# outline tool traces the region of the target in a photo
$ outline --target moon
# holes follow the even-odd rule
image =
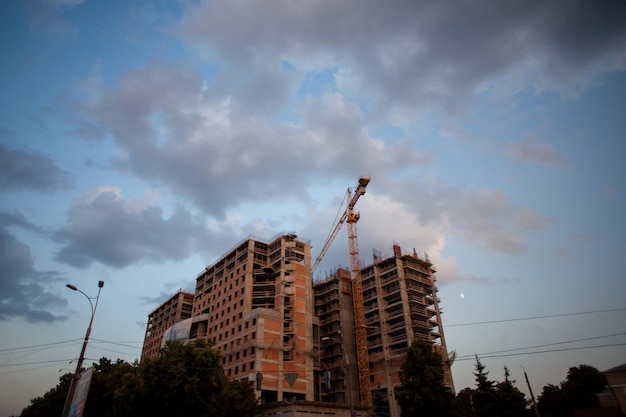
[[[460,298],[464,299],[463,298],[465,297],[464,293],[460,293]]]

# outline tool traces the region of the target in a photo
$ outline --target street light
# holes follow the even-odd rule
[[[76,389],[76,385],[79,378],[79,374],[81,370],[84,357],[92,327],[93,320],[95,315],[101,290],[104,285],[104,281],[100,280],[98,283],[98,293],[96,297],[90,297],[85,293],[72,284],[66,284],[66,287],[74,291],[78,291],[86,297],[90,304],[91,310],[91,316],[77,365],[75,372],[71,380],[62,415],[62,417],[68,417],[70,409]],[[95,306],[92,300],[95,300]]]

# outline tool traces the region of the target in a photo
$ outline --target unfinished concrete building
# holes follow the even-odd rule
[[[193,306],[193,322],[191,326],[189,339],[204,338],[212,340],[216,349],[220,351],[226,375],[233,379],[246,379],[254,382],[255,392],[261,403],[301,400],[313,401],[315,396],[314,377],[313,296],[310,266],[310,245],[291,234],[284,234],[267,243],[253,239],[246,239],[199,275],[196,280],[196,288]]]
[[[373,396],[379,403],[388,404],[390,416],[399,416],[400,412],[394,394],[394,388],[400,384],[400,371],[407,348],[414,339],[421,339],[433,344],[436,351],[441,355],[444,372],[444,383],[454,392],[450,363],[444,336],[436,284],[435,269],[432,263],[426,258],[419,258],[414,250],[412,254],[402,254],[399,245],[393,245],[393,256],[384,259],[376,254],[374,263],[365,267],[361,271],[365,315],[368,328],[368,352],[370,364],[370,376]]]
[[[317,375],[320,379],[320,401],[342,403],[352,407],[359,404],[359,383],[356,356],[356,346],[354,334],[355,324],[354,318],[350,271],[343,269],[338,269],[334,275],[314,285],[315,301],[315,314],[319,320],[320,348],[319,352],[320,362],[320,371]]]
[[[416,253],[402,255],[400,246],[394,244],[392,256],[384,258],[375,252],[374,262],[361,269],[364,309],[366,321],[370,379],[375,408],[394,417],[401,415],[393,390],[401,383],[400,372],[407,348],[414,339],[421,339],[432,343],[436,351],[442,356],[444,372],[444,383],[454,392],[450,363],[444,336],[436,284],[435,269],[428,259],[418,257]],[[316,313],[320,321],[320,329],[321,347],[321,368],[332,370],[329,388],[322,399],[345,401],[350,402],[351,398],[359,399],[358,389],[353,389],[358,382],[355,366],[356,358],[349,271],[339,269],[336,274],[314,286]]]
[[[157,356],[164,336],[190,341],[198,339],[211,340],[221,354],[224,371],[229,378],[252,381],[257,397],[264,406],[264,414],[280,413],[284,416],[321,414],[366,416],[370,410],[360,406],[359,381],[351,276],[349,271],[341,268],[329,278],[312,284],[310,245],[291,234],[283,234],[267,242],[249,238],[240,243],[197,276],[195,295],[180,292],[150,314],[143,356]],[[370,378],[375,408],[393,417],[401,416],[393,390],[400,382],[400,371],[407,347],[417,338],[431,342],[442,357],[446,384],[454,390],[437,295],[435,269],[426,257],[420,258],[416,253],[402,254],[399,246],[393,245],[393,255],[385,258],[375,252],[374,262],[361,269],[364,311],[366,320]],[[175,307],[181,309],[184,304],[186,315],[165,316]]]
[[[147,357],[156,358],[160,350],[164,333],[175,324],[191,317],[194,294],[185,292],[180,290],[149,314],[146,329],[141,357],[142,360]]]

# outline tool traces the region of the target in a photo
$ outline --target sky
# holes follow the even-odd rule
[[[247,236],[268,241],[282,232],[294,232],[312,245],[313,258],[321,250],[346,193],[365,174],[373,179],[357,204],[359,249],[363,264],[371,263],[374,249],[391,256],[394,243],[435,263],[447,348],[456,352],[453,374],[456,391],[473,386],[476,355],[494,380],[503,380],[505,365],[521,390],[527,393],[522,366],[537,396],[545,385],[563,382],[569,368],[586,363],[602,371],[626,362],[626,168],[626,4],[622,1],[549,0],[509,1],[340,1],[148,0],[98,2],[94,0],[10,0],[0,3],[0,330],[0,416],[15,414],[58,383],[59,376],[74,369],[91,312],[86,297],[65,287],[69,282],[93,298],[104,280],[85,363],[104,357],[132,362],[139,358],[148,314],[175,291],[194,289],[196,275]],[[347,236],[342,229],[317,271],[316,280],[349,263]]]

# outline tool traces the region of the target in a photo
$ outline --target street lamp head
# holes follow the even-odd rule
[[[66,283],[66,287],[74,291],[77,291],[78,289],[77,287],[73,285],[68,283],[67,285]]]
[[[104,286],[104,281],[100,280],[98,283],[98,287],[101,288]]]

